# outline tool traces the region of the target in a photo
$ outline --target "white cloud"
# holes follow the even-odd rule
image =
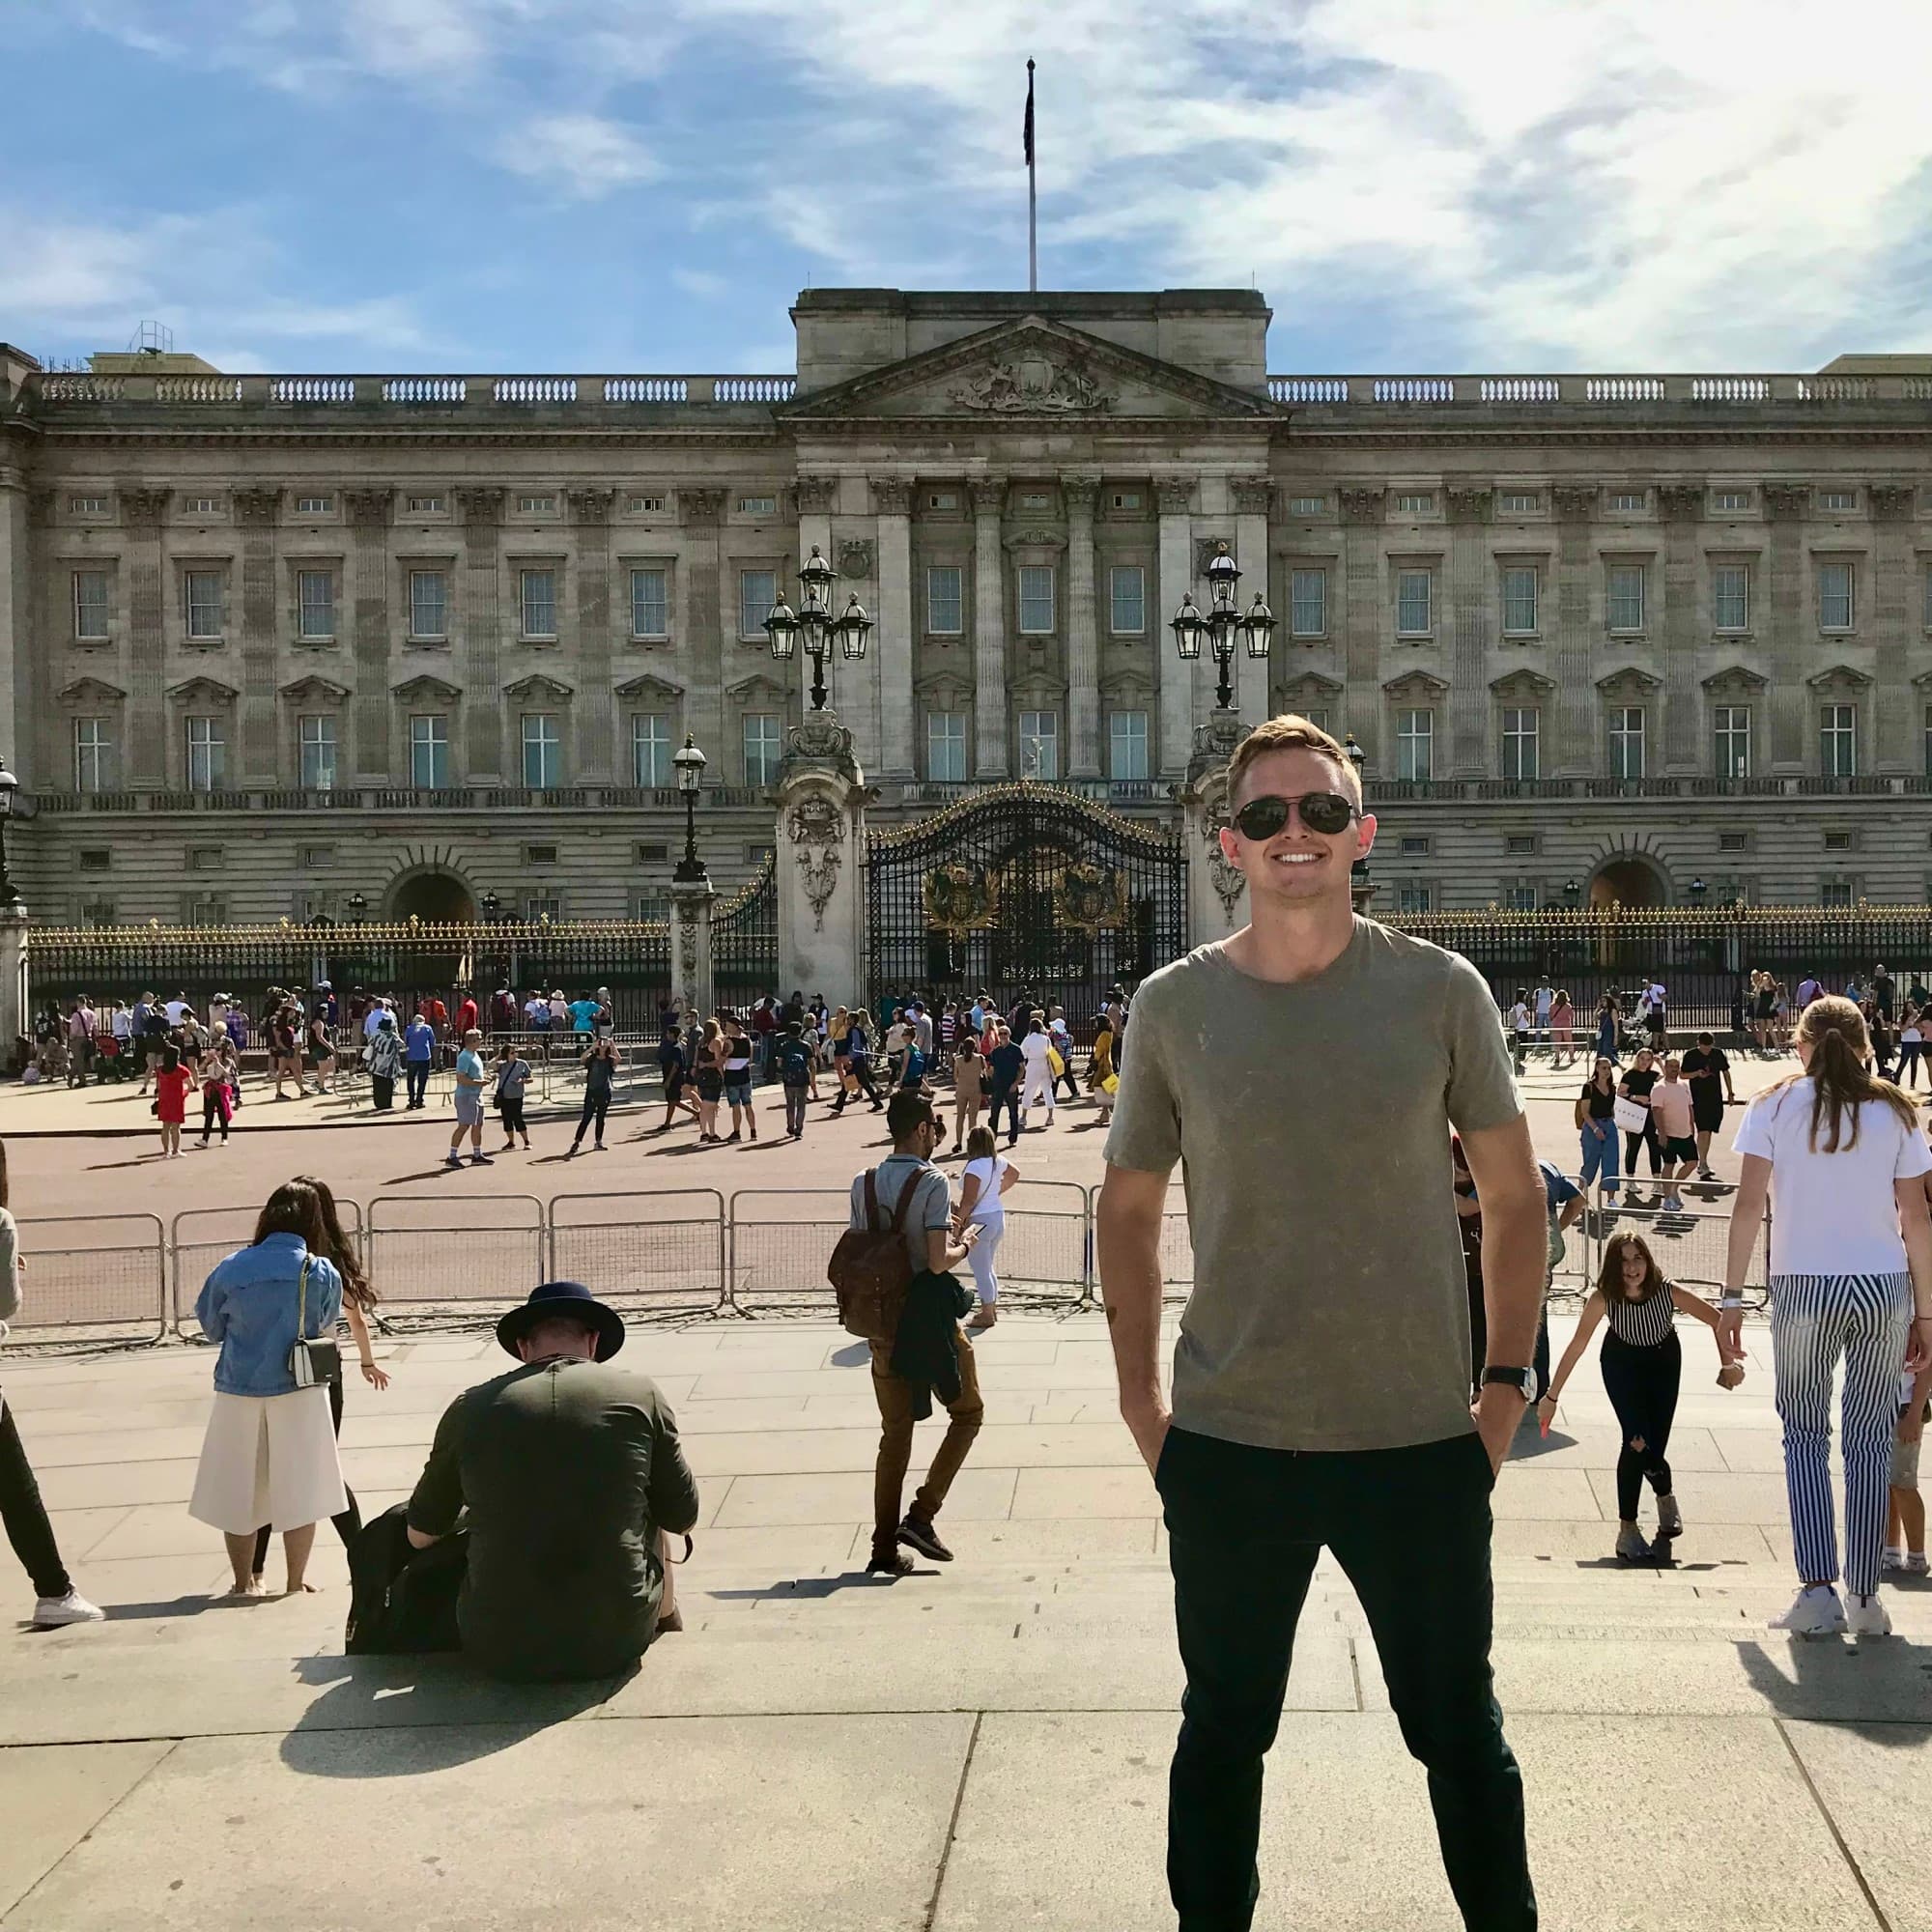
[[[708,270],[680,265],[669,270],[668,278],[674,286],[696,298],[706,301],[720,299],[729,293],[731,285],[726,276]]]
[[[512,171],[579,198],[593,199],[622,187],[653,180],[664,172],[662,164],[628,128],[613,121],[585,113],[571,113],[533,118],[504,139],[497,152],[499,162]]]

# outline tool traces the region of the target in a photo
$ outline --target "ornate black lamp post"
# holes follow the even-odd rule
[[[1276,620],[1259,592],[1245,614],[1236,610],[1235,599],[1240,573],[1223,541],[1207,567],[1209,606],[1205,613],[1194,602],[1191,591],[1186,592],[1171,623],[1179,656],[1183,661],[1199,660],[1204,635],[1217,668],[1217,707],[1224,711],[1233,709],[1234,696],[1230,668],[1239,637],[1245,636],[1249,657],[1264,661],[1269,653],[1269,641]]]
[[[1702,877],[1694,877],[1689,884],[1688,891],[1691,904],[1696,907],[1701,907],[1705,902],[1708,890],[1707,882]]]
[[[837,575],[815,545],[799,574],[801,600],[796,612],[781,596],[764,624],[776,662],[789,663],[800,640],[813,665],[811,710],[823,711],[827,696],[823,669],[836,639],[845,658],[856,663],[865,659],[868,635],[873,623],[853,592],[843,612],[834,618],[828,598]]]
[[[1577,880],[1572,878],[1567,880],[1562,889],[1566,906],[1573,910],[1578,905],[1581,895],[1581,888]]]
[[[1354,771],[1358,791],[1362,786],[1367,754],[1352,733],[1345,734],[1343,749]],[[1351,877],[1358,885],[1369,877],[1368,860],[1364,857],[1354,861],[1351,866]]]
[[[485,892],[479,902],[486,921],[493,922],[497,919],[501,903],[499,895],[493,892]]]
[[[5,826],[7,819],[13,815],[19,782],[17,777],[7,768],[4,758],[0,758],[0,905],[14,906],[19,903],[19,895],[8,871],[5,851]]]
[[[693,883],[707,880],[706,867],[696,852],[695,838],[695,807],[702,773],[708,761],[688,732],[685,744],[672,757],[678,791],[683,795],[687,817],[687,837],[684,856],[673,872],[675,881]]]
[[[367,905],[366,896],[358,891],[348,895],[346,902],[353,923],[359,925],[363,921]]]

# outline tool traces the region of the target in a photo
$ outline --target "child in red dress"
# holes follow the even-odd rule
[[[185,1119],[186,1095],[195,1081],[194,1072],[183,1065],[179,1049],[171,1044],[163,1049],[161,1065],[156,1075],[156,1110],[159,1122],[163,1157],[175,1157],[181,1154],[182,1128]]]

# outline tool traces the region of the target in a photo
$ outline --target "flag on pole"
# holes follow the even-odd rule
[[[1030,167],[1035,161],[1035,136],[1034,60],[1028,59],[1029,82],[1023,124],[1023,142],[1024,159]]]

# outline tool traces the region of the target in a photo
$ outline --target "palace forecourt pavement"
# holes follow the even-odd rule
[[[319,1927],[834,1928],[1098,1932],[1171,1924],[1162,1873],[1166,1771],[1180,1690],[1156,1496],[1117,1416],[1103,1318],[1014,1312],[979,1341],[988,1417],[944,1518],[958,1562],[891,1585],[862,1577],[876,1420],[863,1349],[826,1320],[634,1322],[629,1352],[672,1401],[704,1498],[694,1561],[678,1577],[688,1632],[664,1638],[627,1683],[550,1690],[491,1686],[445,1661],[343,1659],[346,1568],[330,1531],[319,1535],[315,1597],[223,1605],[220,1540],[185,1515],[213,1364],[205,1348],[8,1352],[0,1366],[76,1581],[110,1610],[105,1626],[42,1634],[0,1621],[0,1928],[7,1932]],[[1675,1566],[1626,1570],[1610,1561],[1616,1429],[1593,1364],[1578,1368],[1550,1438],[1525,1431],[1494,1492],[1498,1689],[1523,1767],[1544,1923],[1550,1928],[1932,1928],[1932,1590],[1888,1586],[1894,1639],[1796,1643],[1763,1628],[1793,1587],[1766,1331],[1754,1323],[1747,1387],[1720,1393],[1708,1340],[1691,1330],[1672,1459],[1689,1525]],[[148,1127],[128,1090],[0,1096],[31,1290],[36,1217],[255,1201],[289,1171],[317,1171],[347,1191],[837,1185],[878,1150],[874,1116],[812,1122],[806,1143],[676,1154],[689,1133],[634,1140],[661,1111],[612,1115],[610,1153],[557,1162],[568,1129],[536,1122],[538,1158],[431,1178],[447,1112],[347,1131],[293,1131],[253,1093],[232,1148],[163,1164],[105,1127]],[[1419,1770],[1404,1752],[1353,1592],[1325,1560],[1310,1596],[1268,1783],[1260,1927],[1453,1928]],[[351,1377],[342,1458],[367,1513],[408,1493],[446,1401],[503,1360],[473,1329],[380,1341],[395,1381],[380,1396]],[[1018,1151],[1030,1178],[1097,1180],[1100,1139],[1084,1105]],[[1541,1150],[1571,1167],[1570,1079],[1533,1065],[1527,1082]],[[0,1554],[0,1586],[26,1609],[26,1579]],[[1361,1176],[1362,1212],[1402,1211]],[[1740,1060],[1741,1092],[1781,1070]]]

